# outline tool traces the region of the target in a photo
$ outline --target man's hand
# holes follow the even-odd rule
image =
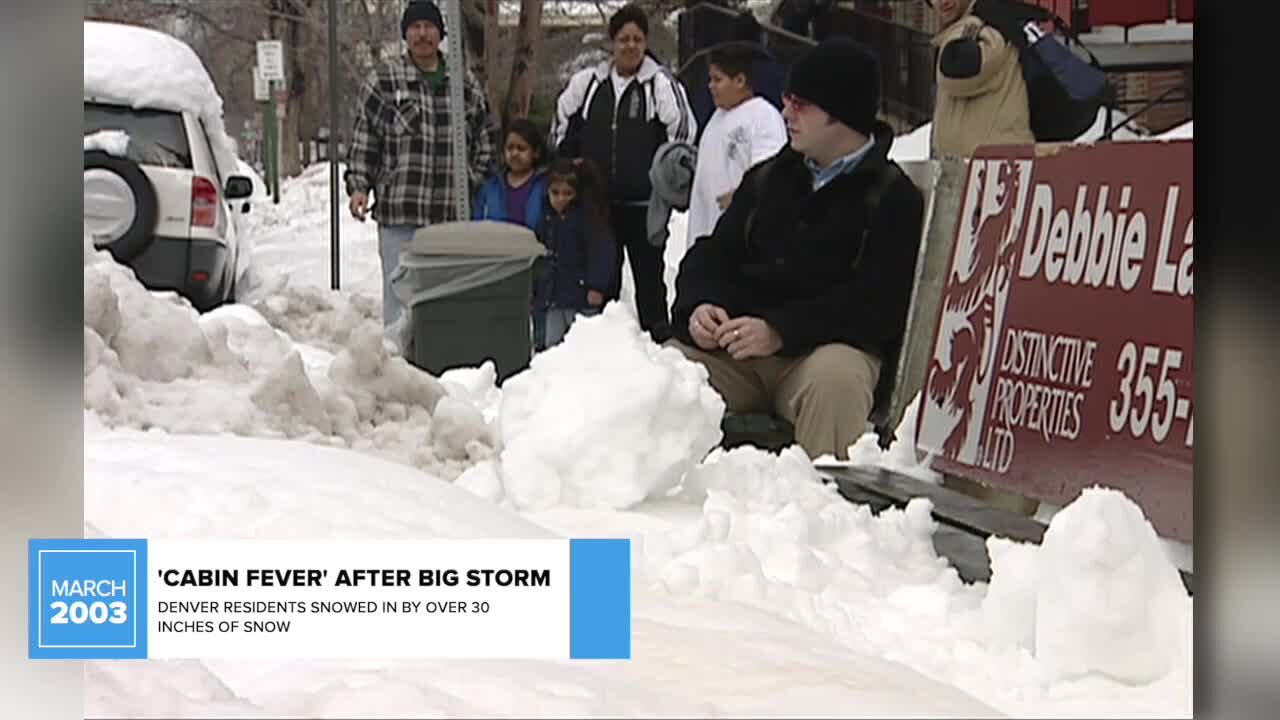
[[[604,303],[604,297],[602,293],[596,290],[588,290],[587,295],[588,304],[594,307],[601,307]]]
[[[753,317],[739,317],[727,321],[721,324],[715,334],[715,340],[718,346],[726,350],[733,359],[740,360],[755,357],[766,357],[774,355],[781,350],[783,344],[781,338],[774,328],[762,319]]]
[[[720,307],[709,303],[703,303],[696,308],[690,317],[689,326],[690,335],[698,347],[707,351],[715,350],[719,345],[717,341],[717,332],[725,323],[730,321],[727,311]]]
[[[362,222],[366,219],[367,213],[368,196],[366,192],[351,193],[349,205],[350,211],[353,217]]]
[[[733,190],[716,198],[717,204],[720,210],[726,210],[731,204],[733,196]]]

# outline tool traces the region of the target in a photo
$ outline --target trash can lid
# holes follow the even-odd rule
[[[536,257],[546,254],[546,248],[538,241],[534,232],[523,225],[502,221],[483,220],[441,223],[416,229],[412,240],[405,246],[405,251],[412,254],[429,255],[515,257]]]

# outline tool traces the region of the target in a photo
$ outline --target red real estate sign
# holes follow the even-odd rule
[[[1109,143],[1092,146],[1010,146],[982,148],[970,163],[953,257],[946,281],[916,429],[916,448],[934,454],[933,468],[1063,505],[1094,484],[1119,489],[1140,505],[1161,535],[1192,540],[1193,386],[1193,141]]]

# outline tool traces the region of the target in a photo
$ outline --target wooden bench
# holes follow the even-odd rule
[[[723,436],[721,446],[727,449],[744,445],[751,445],[773,452],[778,452],[794,443],[794,428],[792,424],[777,416],[760,413],[737,413],[727,412],[721,423]]]

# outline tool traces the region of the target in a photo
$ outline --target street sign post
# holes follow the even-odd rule
[[[284,114],[284,105],[279,99],[280,87],[285,82],[283,44],[281,40],[261,40],[256,43],[257,61],[255,80],[255,99],[266,104],[268,149],[267,154],[269,161],[269,180],[275,204],[279,204],[280,121]],[[266,87],[260,88],[258,84],[258,76]]]
[[[263,78],[269,81],[284,81],[285,77],[284,70],[283,43],[278,40],[263,40],[256,43],[257,56],[257,63]]]
[[[278,121],[276,113],[276,104],[269,100],[263,103],[265,107],[267,148],[266,150],[268,181],[273,197],[273,202],[279,205],[279,134]]]
[[[330,164],[330,196],[331,262],[331,288],[337,290],[340,285],[339,190],[339,172],[338,151],[336,142],[338,122],[339,97],[338,48],[337,34],[338,20],[338,9],[336,0],[329,0],[328,7],[329,98],[328,160]]]

